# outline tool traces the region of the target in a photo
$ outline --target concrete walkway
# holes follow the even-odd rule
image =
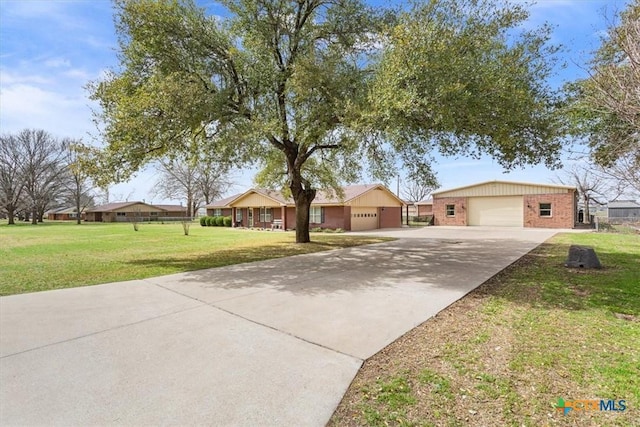
[[[557,230],[540,230],[437,227],[383,231],[379,233],[401,238],[393,242],[134,281],[5,297],[0,298],[0,425],[161,425],[322,426],[327,422],[362,363],[395,339],[445,308],[552,235]]]

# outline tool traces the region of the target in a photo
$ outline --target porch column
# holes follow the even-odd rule
[[[232,227],[236,228],[236,207],[232,207],[232,216],[231,214],[232,220]]]

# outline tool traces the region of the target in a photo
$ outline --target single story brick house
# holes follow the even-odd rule
[[[346,231],[358,231],[385,228],[401,227],[401,217],[403,202],[384,186],[379,184],[347,186],[343,188],[344,197],[340,198],[334,195],[319,191],[311,205],[310,226],[334,229],[340,228]],[[275,220],[281,224],[283,229],[294,229],[296,221],[295,212],[295,205],[292,199],[283,197],[279,191],[260,189],[251,189],[246,192],[229,197],[207,206],[207,214],[211,216],[232,216],[234,227],[253,227],[270,228]]]
[[[439,190],[432,193],[433,203],[434,225],[472,226],[476,225],[545,228],[573,228],[577,220],[577,189],[571,186],[548,184],[525,183],[495,180],[444,190]]]
[[[132,202],[116,202],[94,207],[86,210],[85,215],[85,221],[90,222],[128,222],[134,219],[141,221],[154,221],[173,220],[186,217],[187,215],[185,207],[178,205],[151,205],[137,200]]]
[[[56,209],[47,212],[47,219],[52,220],[73,220],[73,221],[77,220],[77,212],[75,207]],[[85,216],[85,212],[83,210],[81,213],[81,220],[84,220]]]

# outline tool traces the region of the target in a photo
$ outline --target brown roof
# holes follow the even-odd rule
[[[362,185],[352,185],[343,187],[343,196],[342,198],[337,195],[327,191],[319,191],[311,204],[318,205],[343,204],[363,195],[367,192],[379,188],[387,189],[381,184],[364,184]],[[294,205],[293,199],[289,197],[285,198],[280,191],[256,188],[253,188],[245,192],[237,194],[215,202],[211,205],[207,205],[206,208],[223,208],[228,207],[237,199],[252,192],[260,194],[270,198],[282,205]]]
[[[175,212],[182,212],[186,210],[186,207],[181,205],[161,205],[153,204],[152,206],[166,211]]]
[[[140,201],[133,201],[131,202],[115,202],[94,207],[86,210],[86,212],[109,212],[126,207],[139,204],[150,207],[153,207],[164,211],[173,212],[183,212],[186,208],[180,205],[154,205],[150,204]]]
[[[138,201],[134,201],[132,202],[115,202],[102,205],[91,208],[86,211],[89,212],[107,212],[111,211],[132,205],[139,204],[145,204],[144,202]]]

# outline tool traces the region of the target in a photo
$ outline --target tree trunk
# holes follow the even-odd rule
[[[302,181],[300,178],[296,179],[294,178],[291,183],[290,187],[296,208],[296,243],[310,243],[309,222],[310,206],[316,194],[316,189],[303,188]]]
[[[77,218],[76,221],[79,226],[81,223],[81,206],[80,200],[79,193],[78,191],[78,195],[76,198],[76,214]]]
[[[583,218],[583,223],[588,224],[590,224],[590,214],[589,205],[590,199],[586,194],[583,198],[584,205]]]
[[[32,215],[31,224],[33,225],[37,225],[38,223],[38,214],[37,209],[34,208],[32,211]]]
[[[295,200],[296,210],[296,243],[306,243],[310,242],[309,222],[310,206],[313,198],[301,197]]]
[[[12,207],[6,207],[6,209],[8,216],[8,225],[15,225],[15,209]]]

